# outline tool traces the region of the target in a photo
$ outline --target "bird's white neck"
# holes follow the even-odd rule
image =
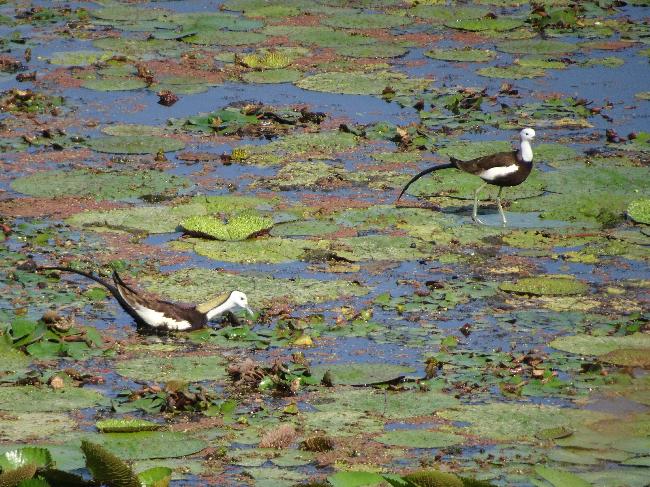
[[[222,304],[208,311],[206,314],[207,319],[209,320],[226,312],[232,309],[236,306],[230,298]]]
[[[521,159],[525,162],[532,162],[533,160],[533,153],[530,141],[526,140],[522,140],[520,146],[520,153]]]

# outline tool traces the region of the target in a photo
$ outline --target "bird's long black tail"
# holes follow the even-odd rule
[[[426,169],[414,176],[404,187],[395,202],[397,202],[412,184],[420,178],[425,175],[438,170],[451,168],[455,168],[456,166],[452,161],[452,163],[437,165]]]
[[[67,272],[75,273],[81,275],[90,279],[102,285],[107,288],[116,299],[121,302],[122,298],[119,293],[118,289],[113,284],[106,280],[100,277],[93,274],[93,273],[80,270],[69,267],[61,266],[39,266],[35,269],[40,271],[43,270],[57,270]]]

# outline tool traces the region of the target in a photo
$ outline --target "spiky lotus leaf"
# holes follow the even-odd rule
[[[124,462],[101,446],[96,444],[82,439],[81,449],[86,458],[86,466],[96,481],[109,487],[141,487],[141,483],[130,467]]]
[[[38,474],[41,476],[51,485],[55,487],[61,486],[70,487],[96,487],[96,483],[90,480],[86,480],[81,476],[60,470],[51,468],[50,468]]]
[[[17,486],[20,487],[51,487],[49,483],[44,479],[40,477],[37,477],[26,480],[24,480]],[[66,487],[71,487],[66,484],[65,483]]]
[[[494,484],[484,481],[471,478],[462,477],[458,477],[460,478],[462,482],[464,487],[495,487]]]
[[[243,148],[234,148],[232,151],[231,155],[231,159],[235,161],[243,161],[250,157],[250,152],[247,150]]]
[[[279,69],[287,67],[291,64],[291,58],[285,54],[280,52],[271,50],[263,53],[245,55],[239,58],[241,64],[254,69]]]
[[[96,426],[98,430],[105,433],[112,432],[130,432],[151,431],[159,429],[161,425],[150,421],[138,419],[108,419],[97,421]]]
[[[328,436],[324,435],[316,435],[318,436],[313,436],[306,439],[301,443],[301,449],[308,450],[306,451],[323,452],[333,450],[335,445],[333,439]]]
[[[232,217],[225,223],[219,218],[208,216],[198,215],[187,218],[181,222],[181,227],[191,234],[196,234],[200,236],[223,241],[237,241],[244,240],[264,230],[271,228],[274,223],[272,219],[251,211],[241,213]]]
[[[404,479],[413,484],[419,487],[463,487],[463,482],[456,476],[452,474],[433,470],[421,470],[423,471],[414,472],[405,476]]]
[[[0,487],[15,487],[23,481],[31,479],[35,474],[38,467],[34,464],[29,464],[10,470],[3,471],[0,475]]]

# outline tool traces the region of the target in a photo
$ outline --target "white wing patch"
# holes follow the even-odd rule
[[[518,166],[515,164],[513,164],[508,166],[494,167],[484,171],[478,174],[480,178],[486,181],[493,181],[497,179],[505,177],[518,171]]]
[[[166,316],[161,312],[140,306],[133,308],[139,316],[150,326],[156,328],[160,327],[171,330],[185,330],[191,328],[191,324],[187,320],[179,321],[175,320]]]

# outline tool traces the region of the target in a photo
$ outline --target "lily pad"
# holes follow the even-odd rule
[[[272,69],[274,70],[257,71],[253,71],[243,74],[241,78],[250,83],[257,83],[261,84],[272,83],[292,83],[297,81],[304,75],[301,71],[293,69]]]
[[[17,179],[12,182],[13,189],[20,193],[42,197],[73,196],[82,196],[93,197],[98,200],[117,200],[169,193],[175,194],[179,187],[188,186],[189,182],[184,178],[155,171],[127,172],[129,171],[98,172],[82,169],[69,171],[49,171],[36,173],[32,175]]]
[[[503,283],[498,287],[502,290],[511,293],[538,296],[544,295],[557,296],[564,296],[581,294],[585,294],[589,288],[587,284],[572,277],[568,276],[538,276],[540,277],[522,278],[515,282],[509,282]]]
[[[383,363],[349,363],[347,364],[323,365],[312,368],[312,376],[319,381],[328,370],[334,384],[347,385],[370,384],[387,381],[415,372],[413,368]]]
[[[324,18],[323,23],[329,26],[350,29],[383,29],[401,26],[411,22],[408,17],[402,16],[382,14],[349,13],[343,13],[334,15]]]
[[[134,21],[153,20],[158,18],[165,14],[165,10],[146,8],[148,9],[139,8],[127,5],[122,5],[118,6],[110,6],[90,11],[92,15],[97,18],[106,20],[127,21]]]
[[[217,240],[228,241],[239,241],[247,239],[253,235],[269,229],[274,225],[273,219],[268,217],[251,212],[245,212],[234,216],[225,223],[220,219],[208,216],[193,216],[182,221],[181,225],[186,231]]]
[[[205,357],[183,356],[171,358],[163,357],[145,357],[119,362],[115,369],[120,375],[134,379],[167,382],[173,380],[178,380],[191,382],[196,381],[209,380],[218,381],[224,379],[227,375],[225,369],[225,362],[222,357],[214,355]]]
[[[464,437],[453,433],[438,431],[432,431],[412,429],[406,430],[394,430],[383,434],[375,438],[376,441],[387,445],[411,448],[441,448],[461,444],[465,441]]]
[[[557,349],[581,355],[593,355],[600,356],[621,349],[643,349],[650,350],[650,336],[639,333],[625,336],[593,336],[584,334],[571,336],[565,336],[557,338],[550,343],[550,346]]]
[[[482,31],[488,31],[501,32],[513,30],[523,26],[525,22],[521,19],[519,19],[504,17],[499,17],[495,18],[469,19],[458,19],[453,21],[449,21],[445,23],[446,26],[454,29],[477,32]]]
[[[431,415],[439,410],[455,406],[459,404],[458,400],[453,397],[438,390],[433,390],[428,392],[416,391],[379,391],[371,389],[344,389],[338,388],[335,392],[321,397],[318,401],[311,403],[320,411],[338,411],[343,410],[350,411],[369,412],[396,419]],[[338,383],[335,374],[334,381]]]
[[[52,466],[52,458],[49,451],[44,448],[25,447],[23,448],[8,451],[0,455],[0,468],[4,471],[12,470],[18,468],[31,464],[35,465],[40,468]]]
[[[435,49],[423,53],[428,57],[439,60],[447,61],[468,62],[486,62],[492,60],[496,57],[496,52],[486,49],[478,49],[466,47],[467,48]]]
[[[580,477],[569,472],[537,465],[535,468],[536,473],[556,487],[589,487],[592,485]]]
[[[510,66],[493,66],[482,68],[476,71],[478,75],[494,78],[519,79],[541,77],[547,73],[544,70],[537,67],[533,67],[520,65],[512,65]]]
[[[185,144],[178,140],[169,138],[149,136],[137,136],[112,136],[95,138],[88,141],[88,146],[92,149],[99,152],[119,154],[154,154],[160,151],[167,152],[180,150],[184,148]]]
[[[127,91],[141,89],[147,87],[147,83],[143,80],[138,78],[105,78],[101,79],[87,80],[82,83],[82,87],[98,91]]]
[[[222,30],[201,30],[195,34],[182,38],[183,41],[191,44],[212,45],[232,46],[247,45],[259,45],[268,37],[264,34],[253,32],[228,31]]]
[[[616,365],[632,367],[650,368],[650,349],[643,349],[632,348],[628,349],[617,349],[605,354],[598,356],[599,360]]]
[[[49,62],[54,65],[75,66],[86,66],[91,65],[99,61],[104,61],[112,57],[112,53],[109,53],[100,51],[78,50],[80,51],[65,51],[52,53]]]
[[[384,71],[379,73],[351,72],[326,72],[313,75],[296,82],[296,86],[304,89],[325,92],[351,94],[380,95],[388,86],[398,92],[424,89],[430,84],[432,80],[409,78],[401,73]]]
[[[0,438],[5,441],[17,442],[18,441],[27,441],[42,438],[48,438],[53,435],[72,430],[76,427],[76,423],[66,415],[57,413],[47,412],[42,412],[24,413],[19,413],[0,416]]]
[[[564,54],[573,52],[580,48],[579,46],[565,42],[550,40],[534,40],[516,40],[499,43],[496,48],[503,52],[519,54]]]
[[[375,43],[368,45],[346,46],[338,48],[337,51],[340,55],[355,58],[392,58],[402,56],[408,52],[408,48],[390,43]]]
[[[74,387],[66,387],[62,389],[54,389],[47,387],[24,386],[1,387],[0,402],[0,410],[18,411],[22,413],[39,412],[58,412],[86,408],[107,403],[106,398],[98,392],[90,389]]]
[[[425,3],[417,5],[409,10],[409,14],[420,17],[439,24],[470,19],[480,19],[486,16],[490,11],[483,7],[474,7],[470,6],[464,7],[450,7],[446,5],[428,5]]]
[[[469,433],[479,436],[484,440],[488,439],[501,440],[532,440],[536,432],[546,428],[567,426],[573,426],[589,423],[608,418],[605,414],[592,411],[517,403],[493,403],[484,405],[466,406],[438,412],[439,416],[454,421],[462,421],[470,424],[467,428]]]

